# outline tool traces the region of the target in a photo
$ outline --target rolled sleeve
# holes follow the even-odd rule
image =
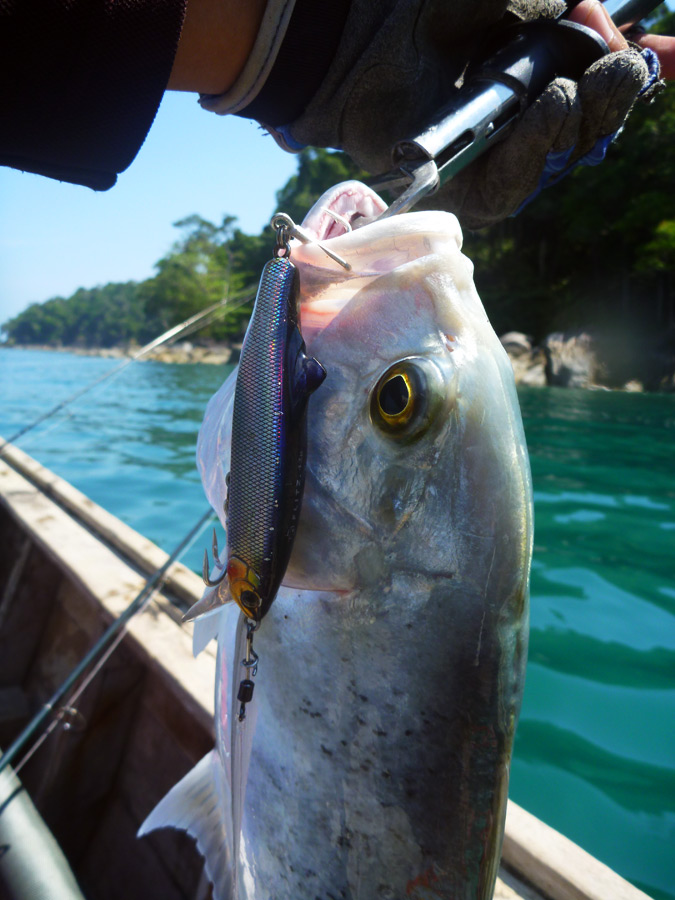
[[[109,189],[137,154],[154,119],[169,78],[181,30],[186,0],[0,0],[0,164],[101,190]]]

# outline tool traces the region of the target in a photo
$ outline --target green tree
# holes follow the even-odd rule
[[[625,331],[663,331],[675,324],[675,85],[671,85],[652,105],[640,103],[602,166],[578,169],[556,187],[543,193],[517,217],[466,237],[466,252],[475,262],[476,282],[497,333],[513,329],[526,331],[538,339],[556,328],[621,325]],[[155,276],[139,284],[131,283],[78,290],[69,298],[55,298],[29,308],[3,326],[10,342],[98,346],[150,339],[225,296],[232,296],[257,283],[262,266],[271,256],[275,236],[267,224],[256,236],[236,228],[236,219],[226,214],[218,225],[194,214],[175,223],[182,235],[167,255],[157,263]],[[298,171],[278,193],[272,213],[283,210],[299,223],[322,192],[339,181],[363,176],[344,154],[308,148],[298,155]],[[229,312],[200,332],[200,337],[222,340],[242,338],[251,304]],[[659,17],[657,29],[673,32],[675,14]]]

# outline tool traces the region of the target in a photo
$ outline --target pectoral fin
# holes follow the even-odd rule
[[[313,357],[309,357],[304,352],[299,355],[299,362],[303,375],[302,374],[305,394],[313,393],[323,382],[326,376],[326,371],[319,361]]]

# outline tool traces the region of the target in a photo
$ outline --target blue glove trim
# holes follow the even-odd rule
[[[575,145],[563,151],[550,151],[546,158],[544,168],[539,183],[534,191],[528,196],[510,217],[515,217],[524,208],[535,199],[542,190],[557,183],[577,167],[582,165],[591,166],[596,166],[604,160],[609,146],[619,133],[620,130],[599,139],[590,151],[576,161],[572,165],[568,165],[570,157],[575,149]]]
[[[591,150],[576,162],[572,169],[579,165],[595,166],[601,163],[605,157],[609,146],[618,135],[621,129],[615,132],[599,139]]]
[[[265,124],[263,126],[274,139],[279,146],[286,152],[297,153],[304,149],[307,145],[301,143],[294,139],[290,133],[291,124],[275,127]]]
[[[620,129],[615,132],[600,138],[589,152],[579,159],[573,165],[567,166],[575,146],[563,151],[551,151],[547,154],[544,167],[539,183],[534,191],[528,196],[510,217],[515,217],[524,208],[537,197],[543,189],[557,183],[576,167],[581,165],[594,166],[600,164],[605,158],[609,146],[621,131]],[[647,92],[660,77],[660,65],[657,54],[649,48],[643,48],[641,53],[649,72],[649,78],[638,94],[638,97]]]
[[[649,48],[645,48],[641,50],[641,55],[647,65],[649,73],[649,79],[639,92],[638,97],[641,96],[652,87],[655,82],[659,80],[660,74],[660,64],[657,54]]]

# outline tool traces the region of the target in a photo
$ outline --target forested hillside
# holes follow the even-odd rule
[[[477,285],[497,333],[515,329],[532,334],[536,341],[553,329],[585,327],[662,334],[675,327],[675,85],[671,84],[652,105],[640,104],[602,166],[581,169],[539,197],[515,218],[466,236],[466,253],[475,261]],[[141,283],[110,284],[78,291],[69,298],[56,298],[34,305],[2,326],[8,343],[100,347],[146,341],[228,294],[232,295],[257,280],[262,265],[270,257],[273,235],[269,229],[252,236],[238,229],[234,217],[226,213],[217,225],[193,213],[175,224],[181,234],[170,253],[157,263],[155,276]],[[343,154],[310,149],[299,155],[298,172],[278,193],[274,211],[283,210],[299,222],[322,190],[348,177],[363,177]],[[239,339],[245,328],[251,305],[233,311],[199,334],[217,340]],[[658,25],[663,32],[673,33],[675,14],[667,14]]]

